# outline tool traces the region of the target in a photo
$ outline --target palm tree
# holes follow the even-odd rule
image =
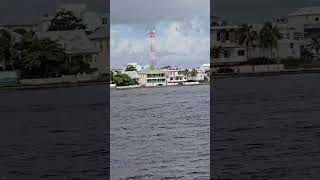
[[[220,55],[223,55],[224,51],[224,49],[220,46],[215,46],[211,48],[211,57],[216,59],[220,58]]]
[[[198,72],[197,73],[196,69],[193,68],[190,73],[190,75],[193,79],[197,76]]]
[[[190,76],[190,72],[189,69],[185,69],[183,72],[184,75],[188,78]]]
[[[258,36],[257,32],[255,31],[252,25],[244,24],[243,23],[240,27],[239,32],[239,44],[241,45],[245,45],[246,47],[246,52],[247,60],[249,59],[250,49],[250,47],[253,47],[254,49]]]
[[[249,60],[250,54],[250,47],[254,48],[257,40],[258,36],[257,32],[255,31],[252,25],[244,24],[243,23],[240,27],[239,31],[238,29],[239,39],[239,44],[241,45],[245,45],[246,49],[246,59]],[[254,71],[254,66],[252,66],[252,70]]]
[[[269,61],[268,52],[270,48],[270,54],[271,60],[273,57],[273,49],[276,48],[277,50],[277,57],[279,56],[278,43],[279,39],[283,38],[277,26],[272,26],[274,25],[270,22],[266,22],[263,27],[260,31],[259,34],[260,46],[263,50],[263,52],[266,48],[267,52],[268,66],[269,69]]]

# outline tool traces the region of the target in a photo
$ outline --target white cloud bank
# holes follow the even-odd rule
[[[203,19],[195,17],[185,21],[172,21],[158,24],[156,28],[157,28],[158,35],[156,39],[156,57],[158,66],[173,65],[178,65],[182,67],[194,67],[205,63],[209,63],[210,59],[209,46],[210,48],[209,19]],[[128,25],[121,25],[120,27],[117,25],[111,26],[111,67],[116,68],[122,67],[124,64],[132,62],[137,62],[141,64],[149,64],[149,55],[148,50],[149,42],[145,34],[146,34],[143,28],[136,27]]]

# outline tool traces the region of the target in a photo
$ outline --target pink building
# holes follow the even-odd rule
[[[168,66],[161,68],[164,70],[167,83],[182,83],[188,81],[187,75],[186,77],[184,74],[184,70],[176,66],[174,66],[170,65],[172,66]]]

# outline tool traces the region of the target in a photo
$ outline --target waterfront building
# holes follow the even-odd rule
[[[139,72],[139,84],[142,86],[149,87],[162,86],[166,86],[167,84],[164,70],[157,68],[153,67],[155,68],[151,68],[145,69]]]
[[[110,60],[110,49],[109,51],[110,45],[110,38],[109,29],[107,26],[103,26],[99,28],[89,36],[90,41],[93,42],[94,45],[97,50],[98,48],[98,53],[96,57],[96,60],[95,67],[98,69],[99,73],[103,73],[107,71],[107,64]]]
[[[177,66],[174,66],[170,65],[172,66],[167,66],[162,68],[165,73],[166,81],[168,83],[182,83],[188,81],[187,75],[186,77],[184,74],[183,69],[181,69],[181,68]]]
[[[196,68],[197,73],[196,80],[199,81],[203,81],[207,79],[209,80],[210,76],[210,64],[205,64],[201,65],[202,66]]]
[[[239,42],[238,35],[238,31],[240,27],[237,25],[221,25],[217,26],[212,26],[211,29],[211,42],[212,42],[211,53],[214,65],[223,65],[227,64],[236,65],[247,61],[246,50],[246,46],[244,45],[240,45]],[[215,51],[215,53],[212,52],[213,51]]]
[[[320,34],[320,7],[308,7],[299,9],[289,14],[285,17],[278,18],[273,20],[273,25],[278,27],[282,37],[278,40],[278,47],[271,50],[271,56],[280,59],[292,58],[297,59],[302,58],[303,50],[308,48],[308,44],[310,44],[312,38],[319,38]],[[211,28],[211,41],[213,46],[211,48],[211,59],[214,66],[224,66],[228,65],[233,66],[242,64],[248,61],[246,47],[239,44],[239,35],[237,32],[241,26],[237,25],[233,25],[225,23],[218,23],[220,18],[214,18],[215,22]],[[264,50],[259,47],[259,43],[257,40],[255,48],[249,46],[250,58],[262,57],[261,52]],[[259,32],[263,26],[263,23],[253,25],[255,31]]]

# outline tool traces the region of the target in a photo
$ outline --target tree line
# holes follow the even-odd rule
[[[35,32],[22,29],[18,29],[13,31],[5,29],[0,29],[0,61],[3,71],[17,71],[21,79],[22,78],[40,78],[59,77],[63,75],[66,75],[82,73],[90,73],[93,71],[88,63],[79,58],[71,61],[66,54],[63,46],[59,42],[48,39],[41,39],[37,37]],[[81,18],[75,17],[71,11],[62,11],[57,13],[57,14],[51,21],[48,31],[58,31],[86,29],[86,25],[83,24]]]

